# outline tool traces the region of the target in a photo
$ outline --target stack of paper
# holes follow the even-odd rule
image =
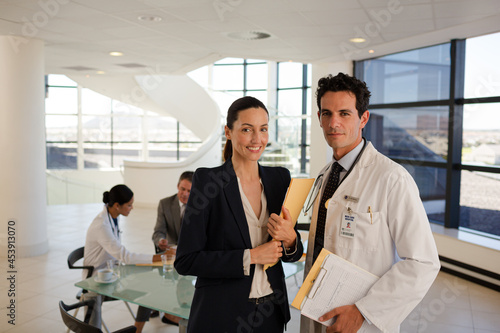
[[[335,318],[321,323],[318,318],[335,308],[346,305],[351,305],[366,295],[370,288],[379,278],[367,271],[323,249],[311,269],[297,295],[292,303],[293,306],[300,310],[302,315],[306,316],[327,326],[331,326],[334,322]],[[374,325],[370,325],[365,321],[362,327],[358,332],[381,332]]]

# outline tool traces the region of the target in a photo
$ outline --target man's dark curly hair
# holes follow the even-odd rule
[[[316,92],[317,104],[320,111],[321,109],[321,99],[326,92],[330,91],[334,92],[343,91],[351,92],[356,98],[356,108],[358,112],[358,116],[361,118],[362,114],[368,109],[369,101],[371,94],[366,85],[366,83],[353,77],[340,72],[335,76],[329,75],[320,79],[318,82],[318,87]]]

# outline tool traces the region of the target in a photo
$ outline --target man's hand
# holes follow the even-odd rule
[[[294,225],[295,221],[291,221],[291,217],[289,212],[287,208],[283,207],[282,208],[284,218],[274,213],[269,217],[268,228],[268,232],[275,240],[282,241],[285,248],[290,248],[295,245],[296,237],[296,233],[294,229]]]
[[[158,248],[163,251],[165,251],[167,249],[168,245],[168,241],[165,239],[163,238],[159,240],[158,244]]]
[[[360,312],[357,307],[353,304],[339,307],[332,310],[319,318],[320,321],[325,321],[330,319],[336,316],[336,320],[334,324],[326,329],[326,333],[332,333],[336,332],[343,333],[356,333],[361,327],[363,323],[364,319],[363,315]]]

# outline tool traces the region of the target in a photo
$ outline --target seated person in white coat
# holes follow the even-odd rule
[[[376,151],[372,144],[362,137],[362,131],[369,119],[368,109],[370,93],[365,83],[353,77],[340,73],[334,77],[330,75],[319,80],[317,91],[318,119],[327,143],[333,150],[333,159],[320,173],[321,181],[317,189],[310,229],[306,262],[306,273],[323,248],[372,273],[380,278],[371,288],[365,296],[355,303],[333,309],[326,309],[320,320],[324,321],[336,317],[334,324],[327,328],[326,332],[357,332],[363,324],[369,331],[399,332],[399,325],[424,297],[436,277],[440,267],[437,251],[427,216],[420,198],[418,189],[412,177],[403,167]],[[325,331],[324,325],[302,317],[301,333]],[[346,222],[350,222],[349,231]]]
[[[129,251],[121,244],[118,217],[121,215],[128,216],[133,207],[134,200],[132,191],[125,185],[116,185],[109,191],[103,192],[103,201],[105,204],[102,211],[98,214],[89,227],[87,232],[84,253],[84,266],[94,266],[93,275],[96,275],[98,270],[107,266],[107,260],[113,259],[117,259],[126,264],[151,263],[153,261],[161,261],[160,253],[155,255],[134,253]],[[93,312],[97,315],[91,317],[91,324],[100,328],[101,324],[100,319],[100,310],[101,302],[100,295],[90,292],[85,295],[85,299],[92,297],[97,298],[96,304]],[[137,332],[141,332],[143,327],[149,316],[150,310],[139,306],[137,314],[135,326],[137,327]],[[85,277],[87,272],[83,272]]]

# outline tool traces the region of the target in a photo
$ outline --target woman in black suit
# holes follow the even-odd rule
[[[180,233],[175,268],[180,274],[198,276],[189,319],[188,332],[195,333],[239,332],[283,332],[285,324],[289,321],[290,315],[283,269],[280,258],[284,261],[297,261],[304,252],[299,234],[293,226],[295,221],[291,221],[288,211],[284,209],[284,219],[279,216],[290,180],[289,170],[279,167],[263,167],[257,163],[268,142],[268,112],[263,103],[252,97],[247,96],[237,100],[229,107],[225,129],[227,141],[224,151],[225,164],[215,168],[200,168],[196,170]],[[264,270],[264,264],[272,264],[278,261],[276,265]]]

